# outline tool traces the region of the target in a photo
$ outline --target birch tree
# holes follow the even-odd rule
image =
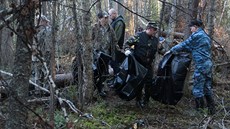
[[[124,8],[120,5],[118,3],[117,11],[118,9],[118,14],[125,16],[124,15]],[[124,0],[117,0],[119,3],[124,4]]]
[[[87,104],[91,102],[93,97],[93,72],[92,68],[93,56],[91,37],[91,18],[90,20],[91,14],[89,9],[90,7],[90,0],[82,0],[81,3],[82,9],[84,10],[82,13],[82,30],[83,44],[82,42],[83,49],[83,53],[82,57],[84,57],[83,64],[83,100],[83,104]]]
[[[1,56],[0,61],[0,68],[5,69],[10,69],[11,66],[12,68],[13,62],[13,51],[14,47],[13,46],[13,42],[12,37],[13,37],[10,30],[6,27],[4,27],[4,28],[0,30],[0,58]],[[8,5],[7,1],[3,0],[1,1],[0,2],[0,10],[8,9],[6,8]],[[9,18],[7,17],[5,18],[3,19],[5,19]],[[10,25],[12,25],[11,23]]]
[[[168,29],[168,34],[170,34],[166,37],[168,37],[169,41],[173,41],[174,37],[173,34],[175,30],[176,24],[176,20],[174,19],[178,19],[176,17],[176,12],[177,0],[172,0],[173,6],[171,8],[171,12],[169,20]]]
[[[13,71],[13,78],[11,83],[10,84],[10,94],[8,100],[7,98],[8,110],[8,119],[6,122],[5,128],[8,129],[27,129],[28,127],[27,123],[28,113],[28,105],[27,101],[28,95],[29,80],[31,68],[31,52],[28,48],[32,43],[33,37],[34,17],[34,13],[35,5],[29,0],[22,0],[21,4],[27,5],[20,10],[18,14],[19,16],[17,20],[18,20],[17,35],[16,48],[14,64]]]
[[[129,28],[127,33],[129,34],[127,35],[133,35],[134,33],[134,17],[133,13],[129,12],[127,14],[128,17],[127,18],[129,22],[127,25],[127,28]],[[127,4],[129,9],[132,10],[133,8],[133,1],[129,0],[127,2]]]

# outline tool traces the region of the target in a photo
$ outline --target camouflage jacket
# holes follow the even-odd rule
[[[199,28],[198,30],[191,35],[188,39],[173,47],[172,47],[170,51],[175,54],[180,51],[184,50],[190,52],[192,54],[193,60],[196,66],[198,65],[202,65],[207,61],[211,61],[211,42],[209,36],[201,29],[203,28]]]
[[[40,26],[38,29],[37,40],[38,38],[38,43],[37,45],[38,49],[42,51],[43,52],[50,52],[52,48],[51,32],[51,27],[49,26]]]
[[[111,55],[113,60],[115,60],[115,51],[117,43],[117,39],[114,31],[112,27],[109,25],[105,27],[102,26],[98,23],[93,26],[92,35],[93,47],[94,51],[100,51],[105,53]]]

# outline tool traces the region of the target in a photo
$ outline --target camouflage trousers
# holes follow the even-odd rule
[[[212,63],[211,61],[207,61],[205,62],[201,65],[197,65],[196,64],[194,73],[193,78],[194,82],[192,92],[195,98],[202,97],[205,95],[211,95],[213,94],[212,89]]]

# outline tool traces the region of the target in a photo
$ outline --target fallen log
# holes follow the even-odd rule
[[[58,88],[67,86],[73,84],[73,78],[72,73],[66,73],[62,74],[57,74],[56,73],[54,82]]]
[[[171,32],[172,35],[176,38],[183,39],[184,37],[184,33],[178,32]],[[170,35],[169,34],[169,32],[163,31],[160,33],[164,36]]]

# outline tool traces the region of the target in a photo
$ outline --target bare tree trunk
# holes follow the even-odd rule
[[[81,56],[82,51],[82,47],[81,42],[82,44],[82,39],[80,25],[81,25],[80,20],[77,20],[82,18],[80,17],[81,18],[77,18],[78,14],[76,10],[76,0],[73,0],[74,3],[73,4],[74,8],[72,9],[73,13],[74,20],[76,29],[74,30],[76,30],[75,35],[76,33],[76,39],[78,39],[78,41],[76,45],[75,58],[76,58],[78,62],[74,62],[73,66],[73,70],[76,69],[77,69],[74,74],[77,74],[77,80],[74,81],[77,81],[78,93],[78,95],[77,95],[79,99],[78,98],[78,102],[77,102],[81,110],[82,108],[83,110],[83,77],[82,79],[83,75],[82,66],[83,66],[82,61],[82,54]]]
[[[0,68],[4,69],[8,69],[12,67],[13,63],[13,47],[11,31],[7,28],[6,27],[0,30],[0,58],[1,56],[0,61]],[[0,9],[5,9],[7,6],[7,1],[4,1],[4,0],[0,2]]]
[[[146,12],[148,12],[146,14],[148,15],[146,15],[148,19],[151,19],[152,15],[152,0],[148,0],[147,4],[149,4],[145,7],[147,7],[146,10],[147,8]]]
[[[114,4],[112,0],[108,0],[108,9],[113,8]]]
[[[224,1],[224,5],[222,6],[224,6],[221,14],[219,22],[217,26],[220,26],[222,20],[225,10],[227,3],[227,1]]]
[[[199,6],[198,10],[198,14],[197,18],[200,19],[204,19],[205,17],[205,11],[207,3],[207,1],[205,0],[201,0]]]
[[[57,16],[56,11],[57,5],[56,1],[53,1],[52,16],[52,36],[51,34],[52,38],[51,38],[52,43],[51,54],[50,69],[50,73],[53,80],[55,80],[55,78],[54,78],[56,73],[55,70],[56,61],[55,61],[56,41],[56,24],[57,26],[56,19]],[[53,127],[55,127],[54,116],[55,106],[54,106],[55,104],[55,100],[54,102],[55,98],[54,97],[55,87],[52,87],[54,86],[50,84],[50,105],[49,103],[50,107],[49,111],[50,113],[50,125]]]
[[[176,17],[176,12],[177,0],[172,0],[172,2],[174,6],[172,6],[171,10],[171,14],[169,15],[171,15],[169,19],[168,32],[169,35],[167,37],[170,39],[168,40],[172,42],[174,38],[173,32],[175,31],[176,24],[176,20],[174,19],[178,19]]]
[[[4,31],[0,30],[0,58],[1,56],[0,61],[0,68],[1,70],[3,65],[2,64],[2,55],[3,57],[2,50],[2,44],[3,40],[2,42],[3,33],[2,32]],[[5,1],[0,1],[0,10],[1,10],[5,8],[5,3],[6,5]]]
[[[122,15],[123,17],[125,13],[124,14],[125,10],[124,12],[124,7],[123,7],[120,5],[118,5],[117,10],[118,10],[118,14]],[[116,0],[119,2],[124,5],[124,0]]]
[[[164,16],[165,8],[165,4],[166,0],[164,0],[162,4],[162,7],[160,13],[160,19],[159,32],[160,36],[162,34],[161,30]]]
[[[98,1],[96,5],[96,8],[97,12],[95,13],[98,13],[102,11],[101,2],[102,1]]]
[[[102,3],[103,7],[102,7],[104,11],[108,11],[109,7],[111,3],[108,3],[111,1],[106,0],[102,1]]]
[[[184,39],[188,38],[189,37],[191,33],[190,29],[188,25],[192,19],[197,18],[197,12],[196,10],[198,7],[199,0],[190,0],[188,4],[189,5],[188,8],[189,10],[193,10],[192,12],[186,15],[186,20],[184,34],[185,34]],[[184,85],[185,89],[184,87],[184,92],[186,96],[191,96],[191,86],[190,88],[189,80],[190,80],[192,75],[192,71],[188,71],[186,76]],[[191,68],[191,64],[189,68],[190,70]],[[189,12],[188,9],[187,12]]]
[[[134,15],[130,12],[128,12],[127,15],[128,15],[128,19],[129,23],[127,28],[129,28],[127,34],[128,32],[128,36],[131,35],[135,34],[134,33]],[[128,8],[132,10],[133,6],[133,4],[132,0],[128,0],[127,2]]]
[[[47,11],[48,13],[47,9],[47,5],[48,7],[47,2],[43,2],[42,5],[42,14],[46,16],[48,15]]]
[[[187,38],[190,36],[191,32],[188,26],[187,25],[192,19],[196,19],[197,17],[197,10],[199,2],[199,0],[189,0],[188,6],[188,10],[185,10],[189,13],[186,15],[186,22],[185,20],[186,23],[184,32],[185,36],[184,38],[186,39]],[[193,12],[190,11],[191,9],[192,11]]]
[[[138,22],[138,16],[136,14],[134,17],[134,25],[135,31],[137,28],[139,23]],[[134,0],[134,6],[135,4],[134,8],[135,6],[135,12],[138,13],[138,6],[139,8],[138,4],[138,0]]]
[[[28,44],[32,45],[33,38],[34,18],[35,9],[34,4],[29,4],[30,0],[24,0],[22,3],[26,4],[28,6],[24,6],[23,12],[24,11],[28,9],[30,13],[21,12],[18,21],[19,24],[17,28],[19,35],[17,35],[16,50],[14,63],[13,74],[13,78],[11,83],[10,84],[10,94],[8,100],[7,98],[8,112],[8,119],[6,122],[5,128],[8,129],[27,129],[29,128],[27,124],[28,112],[28,105],[27,100],[28,96],[29,80],[31,72],[31,52],[28,48]]]
[[[143,14],[146,15],[147,13],[147,8],[148,0],[144,0],[144,1]]]
[[[161,30],[164,17],[165,11],[165,7],[166,3],[165,5],[166,0],[163,0],[162,3],[162,5],[160,13],[159,27],[158,32],[158,36],[161,36],[163,32]],[[158,65],[162,57],[163,56],[157,53],[153,62],[153,70],[154,76],[158,74],[157,73]]]
[[[210,2],[210,6],[208,18],[208,29],[207,27],[208,34],[210,37],[211,39],[213,37],[214,31],[214,25],[215,11],[215,2],[216,4],[215,0],[211,0]]]
[[[87,104],[91,102],[93,97],[93,84],[94,86],[93,79],[93,72],[92,68],[93,56],[91,37],[91,18],[90,20],[91,15],[89,11],[90,4],[90,0],[83,0],[81,1],[83,10],[85,10],[83,13],[82,21],[83,21],[82,29],[83,41],[83,58],[84,56],[83,65],[83,77],[84,81],[83,88],[83,104]]]

